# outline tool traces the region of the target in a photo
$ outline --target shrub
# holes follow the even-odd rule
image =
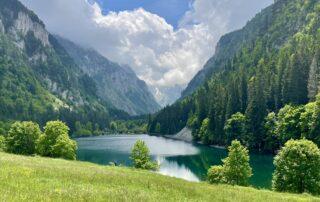
[[[44,133],[39,139],[37,150],[40,155],[44,156],[60,158],[71,159],[75,159],[76,155],[76,148],[77,150],[76,142],[70,139],[68,135],[69,131],[69,129],[67,125],[60,121],[49,121],[44,128]]]
[[[243,146],[242,146],[240,142],[235,139],[228,148],[229,153],[227,158],[223,159],[223,166],[214,166],[209,169],[208,174],[208,181],[211,183],[225,183],[234,185],[247,186],[250,178],[252,175],[252,170],[249,163],[249,157],[248,150]]]
[[[158,167],[157,163],[151,161],[151,160],[148,147],[147,146],[144,141],[140,140],[138,140],[132,149],[131,156],[131,160],[133,161],[133,165],[135,168],[149,170],[156,170]]]
[[[226,183],[225,182],[225,180],[223,170],[224,170],[223,166],[212,166],[208,171],[207,178],[208,182],[212,184]]]
[[[41,131],[39,125],[35,123],[31,122],[15,122],[11,127],[8,133],[6,140],[7,145],[6,150],[11,153],[19,154],[28,155],[34,154],[36,151],[36,143],[41,134]]]
[[[5,137],[0,135],[0,150],[1,152],[6,151],[6,142]]]
[[[312,142],[304,139],[302,140],[289,140],[285,145],[280,151],[278,155],[275,157],[274,164],[276,168],[273,177],[273,189],[277,191],[286,192],[299,193],[303,193],[305,192],[313,194],[320,194],[320,174],[319,170],[320,166],[320,151],[318,147]]]
[[[75,142],[75,141],[70,140],[70,138],[66,135],[60,135],[57,139],[55,144],[52,148],[52,156],[55,157],[59,158],[60,157],[71,160],[75,160],[76,158],[76,154],[77,146]]]

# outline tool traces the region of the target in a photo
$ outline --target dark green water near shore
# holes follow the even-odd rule
[[[198,181],[205,180],[207,169],[212,165],[221,165],[221,159],[226,157],[227,153],[225,149],[214,148],[201,145],[197,145],[179,141],[159,137],[144,135],[115,135],[111,136],[105,136],[85,138],[81,138],[77,139],[78,145],[78,159],[82,161],[87,161],[104,165],[108,165],[111,162],[127,166],[131,166],[130,153],[132,147],[137,140],[140,139],[146,142],[150,150],[152,156],[160,165],[159,173],[192,181]],[[255,155],[253,153],[250,157],[250,163],[253,169],[253,176],[250,181],[251,185],[258,188],[271,188],[271,183],[272,173],[274,169],[272,162],[273,160],[273,156],[267,155]]]

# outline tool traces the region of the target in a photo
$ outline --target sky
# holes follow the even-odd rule
[[[136,72],[137,76],[148,84],[156,99],[163,105],[173,103],[179,96],[181,91],[188,83],[214,53],[216,44],[222,35],[242,27],[259,11],[271,4],[274,0],[21,0],[25,5],[36,13],[45,23],[49,31],[62,36],[84,46],[93,48],[109,59],[120,64],[127,64]]]

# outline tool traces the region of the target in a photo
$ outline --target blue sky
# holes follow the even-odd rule
[[[150,12],[158,15],[164,18],[168,23],[172,25],[176,28],[179,21],[183,16],[188,9],[189,11],[191,0],[96,0],[99,4],[103,10],[104,14],[106,14],[110,11],[116,11],[133,10],[141,7]]]

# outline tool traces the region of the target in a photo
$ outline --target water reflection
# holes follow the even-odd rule
[[[165,175],[173,177],[175,177],[183,179],[190,181],[199,182],[200,180],[186,165],[182,164],[179,165],[177,162],[173,161],[168,161],[167,158],[163,157],[157,157],[157,162],[158,162],[160,166],[159,173]]]
[[[138,139],[145,141],[149,148],[153,159],[157,161],[160,165],[159,173],[170,176],[180,178],[191,181],[199,181],[205,179],[207,170],[211,165],[217,165],[221,164],[221,159],[226,157],[227,153],[224,149],[214,148],[199,145],[195,145],[179,141],[164,138],[145,135],[131,135],[129,136],[124,135],[120,136],[108,136],[77,139],[79,149],[78,150],[78,159],[105,165],[114,162],[119,165],[131,166],[130,153],[132,147]],[[257,187],[270,188],[271,184],[271,174],[273,170],[272,160],[272,156],[251,155],[251,165],[253,168],[254,175],[251,181],[251,184]]]

